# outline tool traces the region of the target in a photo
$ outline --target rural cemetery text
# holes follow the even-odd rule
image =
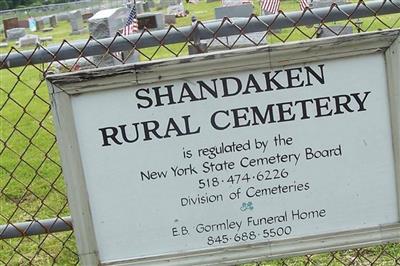
[[[127,258],[121,246],[129,247],[134,258],[192,250],[228,246],[365,228],[398,222],[396,194],[394,183],[394,169],[384,57],[380,53],[357,57],[329,60],[271,70],[259,68],[253,71],[244,71],[186,78],[140,86],[86,93],[73,97],[72,104],[95,230],[98,241],[101,261],[109,261]]]

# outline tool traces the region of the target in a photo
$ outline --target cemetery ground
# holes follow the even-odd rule
[[[41,65],[14,68],[9,70],[0,70],[0,104],[3,108],[0,120],[0,132],[2,140],[6,140],[6,148],[3,142],[0,147],[3,151],[1,159],[0,180],[0,224],[29,221],[33,215],[38,219],[52,218],[56,213],[61,217],[70,215],[66,204],[65,187],[61,171],[58,150],[53,134],[54,130],[48,97],[47,87],[44,81],[42,70],[48,68],[47,64]],[[10,265],[29,265],[28,260],[21,261],[19,256],[12,256],[15,252],[15,246],[19,254],[23,254],[28,258],[33,258],[32,265],[50,265],[56,261],[56,265],[73,265],[77,264],[76,249],[73,238],[72,232],[49,235],[33,236],[26,238],[18,238],[0,241],[0,261],[7,261],[11,258]],[[204,1],[199,4],[186,6],[190,13],[188,17],[177,19],[176,27],[190,25],[192,14],[202,21],[214,19],[214,8],[220,5],[220,2],[208,3]],[[53,40],[45,45],[60,44],[65,38],[70,42],[87,39],[89,34],[69,35],[71,30],[68,22],[60,22],[54,30],[46,33],[38,32],[39,36],[52,36]],[[267,36],[269,44],[309,39],[297,29],[288,28],[283,30],[275,36]],[[392,245],[373,247],[362,250],[362,255],[368,258],[376,258],[383,250],[394,257],[400,257],[400,250],[399,245]],[[140,50],[141,52],[155,59],[172,57],[175,55],[164,48],[153,47]],[[373,18],[365,18],[361,27],[366,28],[375,20],[368,31],[386,29],[385,25]],[[315,265],[324,265],[332,261],[332,255],[322,254],[311,257]],[[397,14],[380,17],[390,25],[400,27],[400,16]],[[298,10],[297,1],[282,1],[281,8],[286,12]],[[306,265],[307,257],[285,259],[285,265]],[[354,251],[334,252],[334,257],[348,261],[355,255]],[[177,53],[181,50],[184,44],[176,44],[166,46]],[[311,36],[315,32],[314,28],[300,27],[301,31]],[[282,260],[264,262],[260,265],[282,265]],[[1,54],[15,51],[9,47],[0,49]],[[186,46],[179,55],[187,55],[187,50]],[[259,15],[259,9],[257,5],[254,12]],[[334,262],[330,265],[344,265],[338,262]],[[141,61],[146,61],[145,57],[141,55]],[[339,26],[346,22],[337,22]],[[28,47],[23,49],[32,49],[35,47]],[[18,47],[14,49],[21,51]]]

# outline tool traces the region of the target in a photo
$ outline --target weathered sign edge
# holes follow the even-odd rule
[[[391,120],[392,136],[394,151],[395,167],[395,171],[397,179],[398,211],[400,217],[400,75],[400,35],[385,52],[386,70],[388,83],[389,95],[389,99]]]
[[[400,30],[387,30],[378,32],[348,35],[314,40],[247,48],[182,57],[178,58],[101,68],[69,73],[48,75],[46,79],[68,94],[82,93],[94,90],[114,89],[116,81],[119,85],[119,88],[155,82],[160,82],[188,77],[193,77],[211,74],[215,74],[255,69],[263,65],[268,69],[309,62],[380,52],[386,50],[400,34]]]
[[[73,220],[73,225],[77,244],[79,252],[79,258],[82,265],[99,265],[98,251],[93,226],[89,202],[89,197],[85,180],[82,163],[73,115],[70,95],[63,93],[50,93],[51,106],[53,114],[55,127],[57,134],[57,141],[60,151],[63,168],[64,179],[67,187],[68,202]],[[53,84],[47,82],[48,87],[50,92],[52,92],[57,89]]]

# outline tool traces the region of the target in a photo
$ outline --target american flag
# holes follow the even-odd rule
[[[128,19],[123,29],[123,31],[122,33],[124,36],[129,35],[135,32],[134,30],[133,23],[136,18],[137,18],[136,5],[136,0],[134,0],[132,7],[129,14]]]
[[[306,0],[300,0],[300,8],[303,12],[307,7],[309,7],[308,1]]]
[[[273,14],[277,13],[279,9],[280,4],[280,0],[262,0],[261,6],[262,10],[266,11]]]

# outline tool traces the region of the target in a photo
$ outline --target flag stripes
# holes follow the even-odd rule
[[[303,12],[307,7],[309,7],[308,1],[306,0],[300,0],[300,8]]]
[[[129,35],[135,32],[133,25],[134,20],[137,18],[136,5],[136,1],[134,1],[134,2],[131,9],[129,14],[128,19],[123,29],[123,31],[122,33],[124,36]]]
[[[266,11],[273,14],[277,13],[279,9],[280,4],[280,0],[262,0],[261,6],[262,10]]]

